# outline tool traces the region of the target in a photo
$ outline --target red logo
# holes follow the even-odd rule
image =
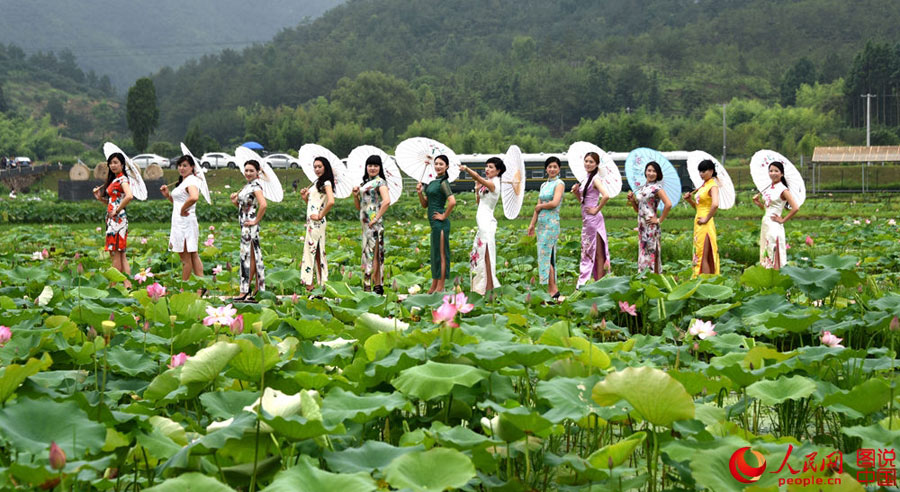
[[[752,483],[759,480],[766,468],[766,461],[764,457],[760,452],[750,449],[750,447],[742,447],[733,453],[729,462],[729,468],[732,475],[735,479],[742,483]],[[754,455],[759,466],[755,467],[748,464],[745,457],[747,450]]]

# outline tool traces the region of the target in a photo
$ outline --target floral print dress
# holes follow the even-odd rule
[[[128,178],[123,174],[119,174],[110,184],[105,190],[108,196],[105,247],[106,251],[118,251],[122,252],[126,251],[127,244],[128,224],[126,212],[124,208],[116,215],[112,217],[108,217],[121,203],[125,195],[123,184]]]
[[[593,184],[594,180],[600,179],[599,170],[589,182],[580,187],[584,198],[581,209],[583,223],[581,241],[582,252],[580,266],[580,274],[576,286],[579,287],[587,283],[591,278],[598,280],[603,277],[610,260],[607,235],[604,217],[600,211],[592,215],[587,210],[597,206],[600,199],[600,192]]]
[[[327,197],[326,192],[319,192],[315,185],[310,188],[308,197],[307,214],[307,222],[302,263],[301,264],[301,281],[307,285],[312,285],[314,275],[318,273],[318,284],[323,286],[328,277],[328,265],[325,251],[326,235],[326,221],[324,217],[319,220],[312,220],[308,217],[314,214],[319,214],[324,210]],[[331,181],[326,181],[323,188],[332,186]]]
[[[240,293],[245,294],[250,291],[251,251],[256,267],[257,291],[265,291],[265,271],[260,244],[259,225],[245,226],[245,222],[256,220],[258,211],[258,203],[255,192],[262,190],[259,180],[255,179],[244,186],[238,194],[239,223],[241,228],[240,245]]]
[[[662,189],[662,185],[655,182],[645,184],[638,189],[634,196],[638,204],[638,232],[639,238],[638,261],[638,274],[648,269],[655,273],[661,273],[661,244],[660,237],[661,233],[660,226],[651,222],[651,218],[656,218],[659,202],[658,192]]]
[[[554,208],[539,211],[535,228],[536,234],[539,279],[541,284],[545,285],[549,284],[551,266],[556,273],[557,245],[560,233],[560,211],[562,199],[559,204]],[[553,201],[557,185],[563,182],[556,176],[542,184],[539,194],[539,203],[548,203]]]
[[[382,186],[387,186],[387,182],[382,177],[378,176],[365,183],[360,192],[360,219],[362,227],[361,259],[362,269],[366,279],[371,279],[377,266],[377,273],[376,277],[380,280],[379,284],[383,283],[384,277],[384,251],[385,245],[383,217],[375,221],[376,216],[381,206],[381,195],[380,190]]]
[[[479,196],[479,203],[476,216],[477,230],[470,255],[471,279],[471,290],[482,295],[486,293],[488,273],[491,277],[493,289],[500,286],[496,273],[496,252],[495,237],[497,226],[497,221],[493,214],[500,196],[500,177],[495,177],[490,180],[494,186],[493,193],[486,186],[478,186],[476,192]],[[486,254],[490,256],[491,271],[487,272]]]
[[[770,186],[762,193],[765,209],[762,219],[759,243],[760,251],[760,262],[763,267],[779,269],[787,264],[785,231],[784,225],[771,219],[772,214],[780,217],[787,202],[781,196],[787,188],[784,184],[779,182]]]

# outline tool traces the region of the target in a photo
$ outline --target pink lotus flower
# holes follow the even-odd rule
[[[234,318],[230,325],[230,329],[233,335],[238,335],[242,333],[244,329],[244,320],[242,314]]]
[[[820,340],[821,340],[822,344],[826,345],[830,347],[844,347],[840,343],[842,340],[842,338],[837,337],[830,332],[829,331],[825,331],[822,336]]]
[[[49,458],[50,464],[52,469],[57,470],[61,470],[65,466],[66,462],[66,456],[64,452],[55,442],[56,441],[51,441],[50,449],[49,454]]]
[[[808,235],[807,234],[806,240],[805,238],[806,245],[811,247],[814,243],[813,239]]]
[[[150,298],[155,301],[162,297],[166,295],[166,288],[158,283],[159,282],[155,282],[147,287],[147,293]]]
[[[236,309],[232,307],[232,303],[221,307],[214,307],[210,306],[205,309],[208,316],[204,318],[203,323],[204,325],[209,326],[215,324],[226,326],[231,326],[232,322],[234,322],[234,318],[233,318],[237,311]]]
[[[12,333],[10,327],[2,325],[0,325],[0,347],[3,347],[11,338]]]
[[[632,316],[636,316],[636,305],[631,305],[626,301],[619,301],[618,304],[621,312],[626,313]]]
[[[433,311],[433,323],[446,323],[450,326],[454,327],[458,326],[454,321],[457,311],[456,306],[448,301],[449,296],[445,296],[444,302],[437,310]]]
[[[220,265],[216,265],[212,270],[212,274],[215,275],[221,274],[223,270],[223,267]]]
[[[870,219],[866,219],[865,222],[867,225],[870,224],[871,224],[871,220]]]
[[[203,242],[204,246],[210,247],[214,246],[214,238],[209,238],[204,243]]]
[[[215,231],[215,227],[214,225],[210,225],[209,227],[209,231]]]
[[[896,331],[900,330],[900,318],[897,317],[899,316],[894,316],[889,324],[889,329],[892,331]]]
[[[47,249],[45,248],[44,248],[41,253],[43,258],[45,259],[49,258],[50,255]]]
[[[175,368],[183,365],[189,357],[186,353],[182,352],[171,356],[171,362],[166,366],[170,368]]]
[[[696,319],[692,325],[689,329],[689,334],[697,337],[703,340],[709,337],[715,336],[717,334],[714,330],[715,325],[710,321],[704,321]]]
[[[146,268],[139,271],[134,275],[134,279],[138,281],[139,285],[145,281],[149,278],[155,277],[154,276],[149,267]]]
[[[146,237],[142,237],[140,240],[140,244],[144,245],[147,244],[148,240]]]
[[[99,226],[95,228],[96,232],[100,232],[102,230],[101,227],[99,227]]]
[[[297,293],[293,293],[291,297],[291,302],[294,303],[294,304],[298,302],[299,298],[299,297]]]
[[[460,313],[468,313],[474,308],[473,304],[467,302],[467,296],[460,292],[455,297],[452,301],[457,308]],[[445,296],[444,299],[446,301],[449,296]]]

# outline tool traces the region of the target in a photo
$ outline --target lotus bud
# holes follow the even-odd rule
[[[149,322],[147,321],[146,320],[143,324],[143,330],[144,332],[148,332],[149,330]]]
[[[528,304],[531,302],[532,298],[530,291],[528,294],[527,292],[525,299],[525,303]]]
[[[103,477],[109,480],[117,478],[118,474],[118,468],[107,468],[104,473]]]
[[[596,318],[599,314],[598,307],[596,303],[593,303],[590,309],[590,314],[591,318]]]
[[[900,330],[900,318],[897,317],[899,316],[894,316],[889,325],[890,330],[892,331],[896,331]]]
[[[50,255],[48,250],[45,248],[44,248],[41,253],[44,259],[49,258]]]
[[[93,326],[92,326],[88,328],[87,332],[87,336],[89,340],[92,340],[97,336],[97,332]]]
[[[80,252],[76,252],[73,258],[75,259],[73,260],[77,260],[81,257]]]
[[[6,342],[8,342],[11,338],[12,333],[10,328],[6,326],[0,326],[0,347],[4,346]]]
[[[693,350],[696,352],[699,351],[699,346],[698,342],[694,342],[693,346]]]
[[[397,290],[398,285],[396,280],[395,278],[392,282],[392,290],[395,291]]]
[[[49,459],[51,467],[55,470],[61,470],[65,466],[66,462],[66,456],[64,452],[55,442],[51,442],[50,450],[49,455]]]
[[[530,279],[530,285],[534,285],[536,282],[536,277],[534,276],[533,275]]]
[[[84,273],[84,269],[82,264],[83,263],[79,262],[76,268],[76,270],[78,274],[82,274]]]
[[[236,316],[230,326],[230,329],[233,335],[238,335],[242,333],[244,329],[244,323],[243,314]]]
[[[601,326],[601,330],[605,331],[607,328],[607,322],[605,318],[605,316],[601,321],[600,328]]]
[[[259,336],[262,332],[262,323],[261,321],[257,321],[252,324],[252,328],[254,332]]]
[[[171,326],[172,324],[173,326],[177,319],[177,316],[175,315],[170,315],[169,318]]]
[[[291,297],[291,302],[295,304],[298,302],[299,297],[297,293],[293,293]]]
[[[611,470],[614,466],[614,462],[611,456],[609,457],[608,458],[608,468]]]

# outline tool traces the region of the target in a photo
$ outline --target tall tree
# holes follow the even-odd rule
[[[780,88],[780,101],[783,106],[793,106],[796,102],[796,91],[804,84],[812,85],[816,80],[816,69],[814,64],[808,59],[803,57],[794,64],[783,76]]]
[[[157,127],[159,118],[155,88],[151,79],[146,77],[137,80],[134,86],[130,88],[127,95],[126,114],[128,127],[132,134],[133,144],[140,153],[147,148],[149,137]]]
[[[1,83],[0,86],[0,113],[6,113],[9,109],[9,105],[7,101],[3,92],[3,87]]]

